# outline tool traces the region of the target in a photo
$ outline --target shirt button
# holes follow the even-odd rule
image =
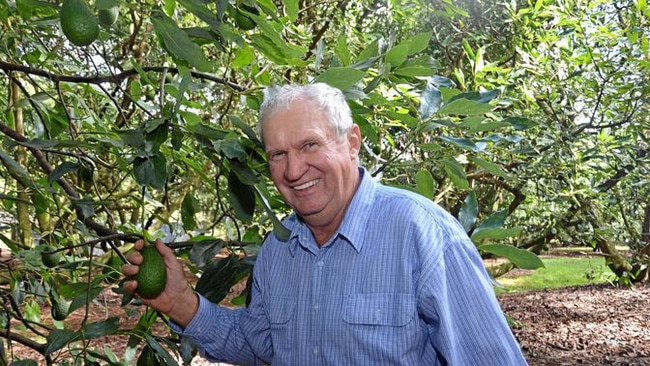
[[[320,262],[317,262],[318,267],[321,269],[323,268],[324,264],[324,262],[322,261],[318,261]]]
[[[313,352],[314,355],[318,355],[319,353],[319,349],[316,347],[314,347]]]
[[[314,311],[316,311],[316,312],[320,310],[320,304],[315,304],[313,307]]]

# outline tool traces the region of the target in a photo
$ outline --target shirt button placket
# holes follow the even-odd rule
[[[323,259],[319,258],[314,269],[313,288],[312,308],[313,310],[313,323],[315,327],[313,330],[312,346],[313,364],[316,365],[321,363],[321,338],[317,335],[322,334],[324,323],[323,314],[321,313],[322,293],[324,277],[324,271],[325,263]]]

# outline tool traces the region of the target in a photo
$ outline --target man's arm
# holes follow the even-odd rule
[[[206,358],[223,362],[255,365],[261,363],[260,357],[266,360],[271,358],[271,346],[269,333],[261,299],[255,292],[259,292],[258,287],[254,286],[252,296],[258,300],[253,301],[248,308],[232,310],[213,303],[193,291],[186,280],[182,265],[172,250],[158,239],[155,244],[165,263],[167,274],[167,281],[163,292],[155,298],[149,299],[141,298],[142,303],[171,317],[170,327],[179,334],[187,338],[200,349]],[[144,241],[139,241],[135,243],[135,250],[128,255],[129,264],[123,266],[122,271],[125,276],[132,277],[138,273],[142,258],[139,252],[144,246]],[[137,282],[133,280],[125,281],[124,289],[137,295]]]
[[[429,325],[430,339],[439,356],[451,365],[527,365],[520,348],[509,327],[494,293],[491,283],[479,254],[471,240],[461,232],[453,238],[444,238],[444,248],[438,257],[428,266],[422,270],[421,292],[419,296],[419,310],[423,318]]]

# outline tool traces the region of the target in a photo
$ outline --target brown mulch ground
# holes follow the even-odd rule
[[[638,285],[631,287],[615,287],[609,284],[519,293],[502,294],[498,296],[505,313],[519,323],[514,332],[531,366],[536,365],[650,365],[650,285]]]
[[[640,285],[628,288],[605,285],[594,285],[581,287],[518,293],[499,294],[498,298],[506,314],[519,323],[513,330],[531,366],[544,365],[650,365],[650,285]],[[106,290],[91,306],[91,319],[98,321],[116,315],[131,326],[138,320],[138,308],[130,307],[127,312],[120,305],[120,297]],[[94,346],[111,348],[119,358],[124,356],[125,338],[116,336],[102,338]],[[14,343],[12,350],[14,357],[22,359],[31,358],[38,361],[39,365],[45,365],[43,358],[27,348]],[[84,316],[82,311],[72,313],[66,322],[69,329],[74,329]],[[214,365],[197,357],[192,366]],[[155,327],[161,332],[166,331],[162,323]],[[49,314],[48,308],[42,308],[42,314]]]

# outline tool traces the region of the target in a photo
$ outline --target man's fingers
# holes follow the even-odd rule
[[[130,293],[134,293],[137,288],[137,282],[132,280],[128,281],[123,282],[123,286],[124,290]]]
[[[139,266],[130,264],[126,264],[122,266],[121,271],[125,277],[132,277],[136,275],[139,271]]]
[[[139,251],[144,247],[145,243],[146,242],[142,239],[138,239],[134,244],[134,248]]]

